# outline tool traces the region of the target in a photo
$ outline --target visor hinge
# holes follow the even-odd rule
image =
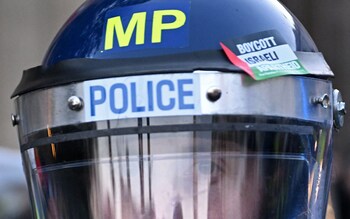
[[[333,112],[334,124],[334,128],[339,129],[343,127],[344,123],[344,119],[346,112],[346,103],[343,101],[342,96],[339,90],[335,89],[334,88],[333,95]]]
[[[11,113],[11,117],[12,125],[15,126],[19,125],[19,123],[20,119],[18,115],[12,114]]]

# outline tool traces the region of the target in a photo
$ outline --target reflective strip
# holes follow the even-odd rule
[[[95,80],[32,92],[18,97],[15,101],[17,112],[20,118],[19,133],[22,137],[39,130],[67,125],[76,124],[94,121],[119,119],[124,118],[196,115],[252,115],[282,117],[299,119],[307,121],[324,122],[330,123],[332,119],[332,106],[325,109],[320,104],[315,104],[312,100],[327,94],[332,98],[332,89],[330,81],[304,77],[281,77],[257,82],[244,75],[227,73],[198,71],[193,73],[166,74],[158,75],[137,76],[113,78],[100,80]],[[68,99],[72,96],[77,96],[84,100],[84,106],[82,110],[78,111],[71,110],[68,106]],[[221,97],[216,101],[208,99],[208,93],[214,89],[221,90]],[[105,90],[105,97],[103,97],[101,90]],[[151,105],[149,99],[153,100]],[[147,87],[151,82],[152,86]],[[97,88],[92,86],[101,86]]]

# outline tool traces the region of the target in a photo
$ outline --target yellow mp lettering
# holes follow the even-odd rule
[[[186,21],[186,17],[185,13],[179,10],[157,10],[159,11],[154,11],[153,19],[152,34],[152,43],[160,43],[162,40],[162,31],[165,30],[177,29],[184,25]],[[163,17],[165,16],[173,16],[175,17],[175,21],[171,23],[162,23],[163,21]]]
[[[126,30],[124,30],[122,22],[120,16],[109,18],[107,22],[105,38],[105,50],[108,50],[113,49],[114,35],[114,33],[116,33],[118,42],[120,47],[127,47],[130,43],[132,35],[136,27],[136,45],[144,44],[145,38],[146,13],[147,12],[140,12],[133,14],[133,15],[127,26]]]

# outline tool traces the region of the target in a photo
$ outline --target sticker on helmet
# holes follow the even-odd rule
[[[295,75],[308,74],[308,71],[304,67],[296,55],[287,43],[277,31],[273,30],[261,32],[240,38],[220,43],[220,44],[230,61],[235,65],[239,67],[256,80],[261,80],[286,75]]]
[[[182,48],[188,46],[189,36],[189,19],[190,1],[180,0],[175,2],[149,2],[132,6],[120,7],[107,12],[104,27],[104,40],[102,52],[130,51],[134,50],[154,48]]]

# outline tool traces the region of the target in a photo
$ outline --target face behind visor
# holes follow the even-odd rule
[[[14,93],[16,109],[13,121],[18,127],[22,155],[35,217],[41,218],[245,218],[324,218],[328,192],[332,152],[332,127],[341,127],[344,107],[340,96],[327,79],[333,75],[311,39],[298,21],[278,1],[226,1],[220,2],[204,1],[122,1],[86,1],[65,25],[52,44],[41,66],[25,71],[22,80]],[[294,63],[300,62],[308,76],[287,76],[258,81],[246,76],[247,68],[233,55],[261,49],[271,49],[260,56],[246,57],[248,64],[273,61],[280,55]],[[232,46],[232,39],[240,36],[237,53]],[[267,33],[280,33],[271,37],[262,36]],[[278,63],[286,70],[290,65]],[[263,48],[275,44],[277,48]]]
[[[40,181],[39,194],[36,198],[41,214],[47,217],[92,218],[190,218],[195,215],[199,218],[254,218],[258,217],[267,218],[276,217],[291,218],[300,217],[307,218],[309,206],[312,207],[316,203],[309,203],[308,190],[312,183],[311,177],[316,173],[311,169],[318,166],[310,162],[315,151],[308,151],[308,147],[315,144],[313,133],[292,133],[281,130],[275,132],[258,130],[244,131],[222,130],[218,131],[192,131],[161,133],[152,133],[144,138],[134,135],[107,137],[58,143],[53,146],[57,157],[53,158],[51,145],[34,150],[37,165],[32,168],[34,184]],[[218,117],[213,119],[224,121],[230,120],[249,121],[249,118]],[[163,121],[167,125],[170,119],[179,122],[179,118],[166,119],[153,119],[154,122]],[[193,118],[183,118],[182,122],[193,124]],[[194,119],[210,121],[214,118],[203,117]],[[309,126],[299,126],[309,131],[314,129]],[[322,172],[321,185],[325,183],[325,177]],[[325,198],[326,194],[320,191],[319,195]],[[29,163],[30,152],[25,155]],[[137,120],[129,121],[137,126]],[[223,122],[213,121],[215,125]],[[113,126],[114,122],[105,122]]]

